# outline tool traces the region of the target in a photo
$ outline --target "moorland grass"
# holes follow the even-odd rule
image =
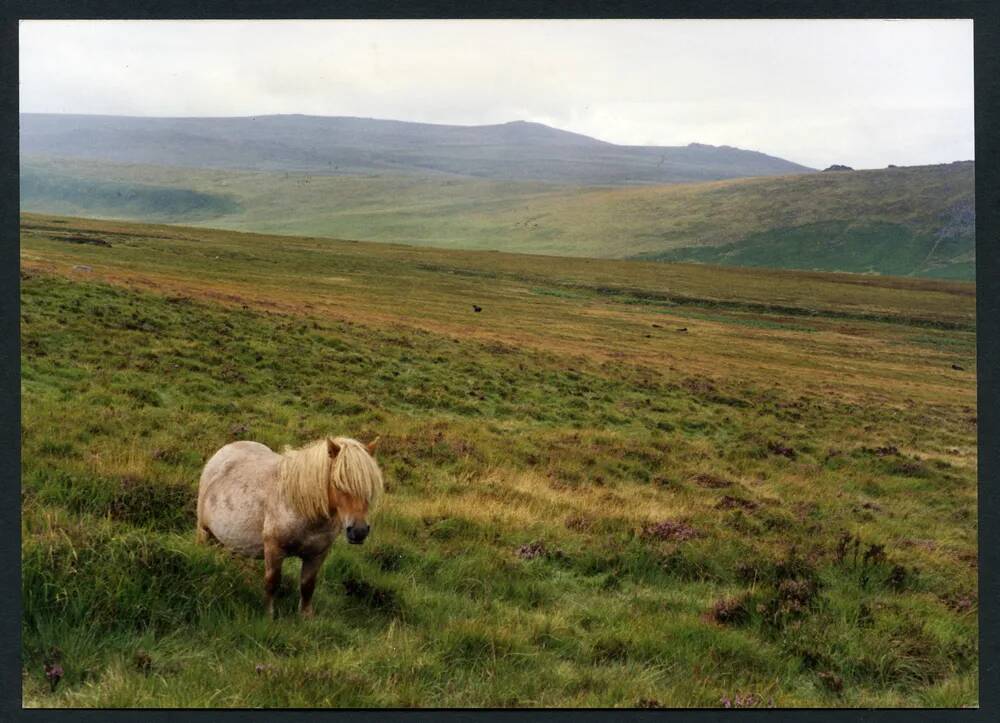
[[[21,243],[23,695],[28,706],[722,706],[957,706],[977,703],[976,508],[974,289],[962,284],[726,271],[730,284],[698,267],[646,264],[541,266],[500,254],[471,254],[37,217],[27,218]],[[262,563],[194,544],[193,506],[200,467],[216,448],[236,438],[298,445],[331,431],[365,439],[378,435],[388,492],[364,547],[336,544],[319,580],[313,621],[295,616],[297,561],[289,562],[276,622],[262,612]],[[616,284],[651,293],[675,292],[706,301],[676,307],[631,303],[596,289]],[[812,309],[810,317],[712,305],[717,296]],[[59,230],[109,239],[111,246],[65,243]],[[53,692],[43,673],[46,662],[59,662],[65,674]],[[913,319],[946,321],[952,329],[921,325]]]
[[[646,257],[728,264],[974,279],[974,163],[968,162],[929,166],[645,186],[598,188],[539,183],[392,174],[327,175],[151,166],[29,156],[22,161],[22,209],[36,212],[171,222],[267,233],[308,235],[425,245],[454,249],[493,249],[525,253],[604,258]]]

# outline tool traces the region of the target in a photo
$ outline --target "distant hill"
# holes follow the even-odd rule
[[[20,114],[20,148],[22,154],[183,167],[306,172],[312,174],[440,174],[498,180],[529,180],[588,185],[659,184],[809,172],[807,167],[754,151],[698,144],[676,147],[621,146],[539,124],[520,121],[496,125],[472,126],[441,125],[361,118],[278,115],[235,118],[163,118],[46,114]]]
[[[282,234],[294,234],[463,248],[606,258],[629,258],[974,279],[975,243],[974,163],[811,174],[669,185],[595,188],[534,182],[506,182],[435,175],[321,176],[298,173],[220,170],[29,158],[22,160],[22,208],[27,211],[82,216],[161,221]]]

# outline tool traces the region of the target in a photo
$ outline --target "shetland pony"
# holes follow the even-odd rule
[[[319,570],[341,528],[350,544],[362,544],[371,529],[368,522],[369,511],[383,491],[383,475],[373,455],[378,439],[366,445],[348,437],[326,438],[296,450],[286,447],[280,455],[258,442],[240,441],[223,446],[207,461],[200,478],[197,508],[197,542],[214,540],[241,555],[265,559],[265,601],[269,617],[274,617],[274,596],[280,585],[283,558],[294,555],[302,560],[299,611],[305,618],[313,616],[312,597]]]

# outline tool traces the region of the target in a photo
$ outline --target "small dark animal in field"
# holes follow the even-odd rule
[[[961,371],[965,368],[957,364],[952,364],[951,367],[954,370],[956,370]]]
[[[654,328],[662,328],[661,324],[653,323],[650,325]]]
[[[472,307],[475,313],[479,313],[482,311],[482,307],[479,306],[474,304]]]
[[[689,330],[685,327],[683,327],[676,330],[679,332],[686,332]]]

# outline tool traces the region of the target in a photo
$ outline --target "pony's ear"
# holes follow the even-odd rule
[[[330,459],[335,458],[340,451],[340,446],[331,438],[327,438],[327,448]]]
[[[367,449],[370,455],[374,455],[375,450],[380,440],[380,436],[377,436],[374,440],[367,444]]]

